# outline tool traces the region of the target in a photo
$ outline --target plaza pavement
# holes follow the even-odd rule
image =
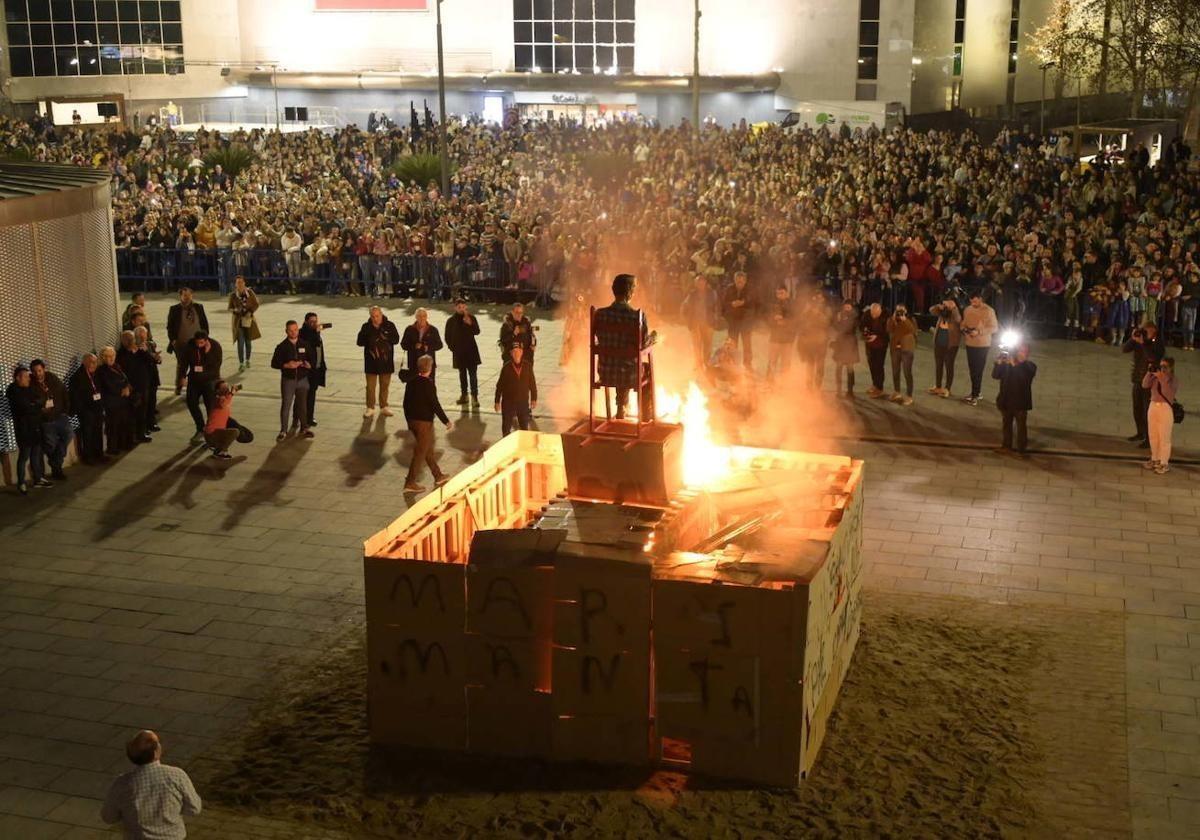
[[[112,837],[98,825],[99,801],[113,776],[129,767],[121,749],[131,731],[147,726],[163,733],[168,761],[185,765],[238,729],[278,663],[305,655],[331,633],[362,618],[361,541],[405,509],[400,486],[411,448],[401,417],[362,419],[361,354],[353,344],[367,304],[359,299],[264,298],[262,340],[236,403],[234,415],[260,435],[225,464],[186,444],[192,429],[182,402],[163,391],[163,433],[106,468],[71,467],[68,482],[23,499],[6,487],[0,519],[0,838]],[[918,403],[910,409],[863,399],[850,407],[856,416],[827,446],[868,460],[866,551],[869,587],[1006,603],[1058,606],[1085,621],[1089,610],[1124,614],[1125,695],[1132,836],[1146,839],[1200,836],[1200,490],[1194,465],[1158,477],[1139,468],[1129,444],[1128,357],[1089,342],[1037,344],[1039,369],[1031,427],[1034,455],[1025,461],[995,454],[997,412],[925,396],[933,363],[927,345],[917,352]],[[325,334],[331,385],[319,394],[317,439],[273,445],[278,414],[277,375],[267,364],[284,322],[312,308],[336,326]],[[459,416],[453,434],[438,432],[444,469],[456,470],[498,437],[498,419],[488,409],[498,369],[494,341],[503,309],[483,310],[483,413]],[[1200,380],[1200,360],[1179,352],[1180,399],[1199,411],[1175,431],[1179,456],[1200,457]],[[266,819],[238,823],[207,815],[194,823],[207,836],[285,836]],[[560,382],[558,325],[544,321],[537,370],[544,393]],[[202,295],[231,374],[237,367],[227,319],[214,295]],[[161,329],[171,300],[155,294],[149,303],[151,322]],[[439,379],[445,403],[457,395],[447,359]],[[397,303],[388,313],[403,327],[415,306]],[[540,417],[544,429],[566,418]]]

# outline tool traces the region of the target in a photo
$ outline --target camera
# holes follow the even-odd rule
[[[321,324],[323,330],[331,329],[333,327],[333,323],[322,323],[322,326]]]

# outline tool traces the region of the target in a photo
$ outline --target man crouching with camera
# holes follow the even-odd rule
[[[1032,409],[1032,383],[1038,368],[1029,358],[1029,349],[1026,344],[1020,343],[1012,348],[1004,347],[994,362],[992,377],[1001,383],[996,403],[1002,414],[1003,442],[1001,452],[1013,452],[1013,426],[1016,425],[1016,452],[1023,457],[1027,452],[1027,415]]]
[[[242,389],[241,384],[232,386],[220,379],[215,385],[215,398],[204,431],[205,442],[213,451],[213,457],[220,460],[231,460],[229,449],[234,442],[249,443],[254,439],[249,429],[242,426],[230,416],[234,395]]]

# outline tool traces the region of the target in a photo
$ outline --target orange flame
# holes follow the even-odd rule
[[[727,475],[731,470],[731,448],[716,443],[711,426],[707,397],[695,382],[689,382],[686,396],[669,392],[660,387],[656,390],[656,404],[658,418],[666,422],[682,424],[684,429],[683,450],[683,476],[685,485],[694,488],[706,486]]]

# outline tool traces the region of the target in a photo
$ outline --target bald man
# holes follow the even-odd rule
[[[126,754],[136,768],[116,778],[111,785],[101,811],[101,818],[107,824],[121,823],[125,838],[160,838],[164,840],[183,840],[187,835],[183,816],[197,816],[201,811],[202,803],[189,777],[182,769],[161,764],[162,746],[156,732],[142,729],[127,743]]]

